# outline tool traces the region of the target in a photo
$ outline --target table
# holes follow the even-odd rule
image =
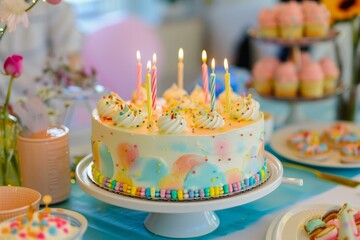
[[[331,183],[318,179],[310,173],[300,170],[284,167],[284,176],[300,178],[304,178],[304,186],[301,187],[287,184],[282,184],[273,192],[263,198],[247,204],[240,206],[222,210],[216,212],[220,220],[220,227],[213,232],[197,239],[264,239],[266,234],[267,229],[273,219],[278,215],[296,206],[319,203],[336,204],[342,205],[343,203],[348,202],[355,205],[360,203],[360,188],[352,189],[341,186],[337,186]],[[148,213],[113,206],[98,200],[88,195],[75,183],[72,187],[72,192],[70,197],[67,201],[53,206],[77,211],[82,214],[87,218],[89,226],[85,234],[84,239],[165,239],[147,231],[143,225],[144,220]],[[360,169],[344,170],[346,169],[320,169],[324,171],[349,177],[353,177],[360,180]],[[273,150],[267,145],[266,150],[273,153]],[[282,162],[287,160],[277,155]]]

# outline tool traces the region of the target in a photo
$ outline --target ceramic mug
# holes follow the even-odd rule
[[[69,129],[65,126],[54,126],[26,137],[19,134],[17,137],[17,146],[19,158],[20,172],[23,186],[34,189],[40,192],[42,196],[47,195],[51,195],[52,199],[52,204],[60,202],[65,200],[69,197],[71,189],[70,174],[69,142],[68,137]]]

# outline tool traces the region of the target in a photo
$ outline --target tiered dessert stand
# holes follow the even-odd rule
[[[313,44],[326,41],[334,41],[339,32],[332,29],[330,29],[328,35],[320,38],[315,38],[305,37],[300,39],[292,40],[281,38],[266,38],[261,35],[258,29],[251,29],[247,32],[252,38],[266,43],[275,44],[285,47],[289,47],[291,50],[291,59],[295,64],[298,69],[301,67],[301,53],[300,48],[306,46],[310,46]],[[339,96],[345,92],[345,87],[340,78],[336,87],[333,93],[325,95],[319,98],[305,98],[300,96],[293,98],[283,98],[277,97],[273,95],[266,95],[258,93],[255,89],[252,88],[251,91],[262,98],[275,101],[279,101],[284,102],[289,104],[290,110],[289,114],[286,120],[286,124],[297,122],[303,118],[300,113],[299,108],[299,104],[307,102],[321,101]]]
[[[271,174],[267,181],[254,188],[236,195],[225,197],[206,200],[182,201],[154,201],[126,196],[114,193],[99,187],[93,182],[91,173],[92,157],[91,155],[84,158],[78,165],[76,169],[76,177],[78,185],[88,194],[100,200],[113,205],[130,209],[149,212],[144,222],[145,227],[150,231],[157,235],[175,238],[182,238],[195,237],[205,235],[215,230],[219,226],[220,221],[214,210],[224,209],[242,205],[256,200],[265,196],[275,190],[281,183],[283,172],[283,168],[279,160],[270,153],[266,152],[267,161]]]

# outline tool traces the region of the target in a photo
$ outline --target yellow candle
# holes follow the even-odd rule
[[[151,63],[149,60],[147,63],[146,84],[147,96],[147,101],[148,119],[148,125],[151,126],[152,122],[152,100],[151,83],[151,76],[150,72],[151,68]]]
[[[230,111],[231,99],[230,92],[231,94],[230,77],[230,73],[228,71],[228,62],[226,58],[224,60],[225,76],[224,74],[225,83],[226,105],[226,110],[229,114]]]
[[[178,87],[182,89],[183,87],[183,76],[184,66],[183,61],[184,57],[184,53],[182,48],[180,48],[178,54]]]

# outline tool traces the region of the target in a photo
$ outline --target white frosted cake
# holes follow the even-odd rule
[[[164,94],[165,102],[154,110],[150,122],[147,107],[142,103],[127,102],[123,100],[115,93],[111,93],[99,100],[97,107],[92,113],[92,140],[94,161],[92,167],[92,179],[100,186],[114,192],[135,197],[157,200],[195,200],[227,196],[245,191],[265,181],[269,175],[264,154],[264,126],[263,113],[259,111],[259,103],[250,96],[232,99],[231,106],[225,107],[220,101],[216,103],[216,110],[211,111],[208,105],[194,101],[195,94],[178,96],[174,98],[165,96],[177,96],[168,92]]]

